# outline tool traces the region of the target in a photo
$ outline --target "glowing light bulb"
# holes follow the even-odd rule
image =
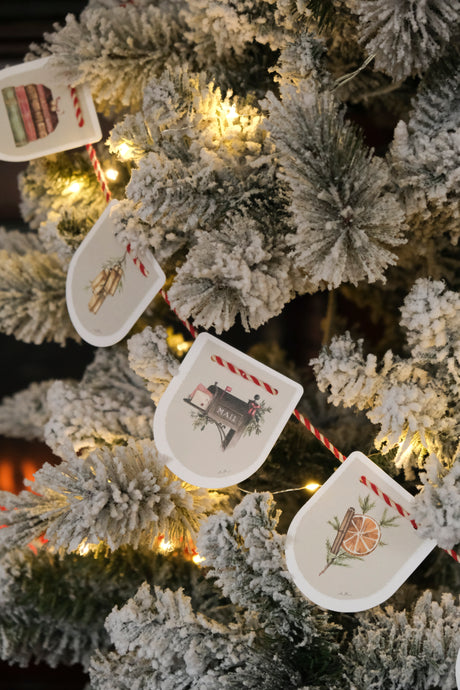
[[[192,561],[197,565],[206,560],[203,556],[202,558],[199,554],[197,554],[193,556]]]
[[[314,492],[319,488],[320,488],[321,484],[313,481],[306,484],[304,488],[308,491],[313,493]]]
[[[177,350],[180,352],[187,352],[190,348],[192,344],[193,343],[185,341],[177,344]]]
[[[84,542],[82,542],[79,546],[77,550],[78,554],[83,556],[87,555],[90,551],[90,546],[88,543]]]
[[[82,183],[76,180],[75,180],[68,185],[64,191],[65,194],[74,194],[78,193],[81,189],[82,187]]]
[[[130,146],[126,143],[124,142],[118,146],[117,151],[118,154],[121,159],[126,160],[130,159],[132,155],[132,150]]]
[[[171,541],[167,541],[163,539],[159,544],[159,549],[164,552],[169,552],[173,550],[174,546]]]
[[[110,168],[105,171],[105,173],[106,177],[110,180],[114,181],[118,178],[119,174],[119,171],[115,169],[111,168]]]
[[[235,104],[232,104],[227,113],[226,116],[230,123],[232,123],[234,119],[235,119],[239,116],[238,115]]]

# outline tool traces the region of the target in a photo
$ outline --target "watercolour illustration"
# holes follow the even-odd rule
[[[92,291],[92,295],[89,301],[88,306],[89,311],[96,315],[108,295],[114,297],[117,291],[121,292],[123,288],[124,264],[126,260],[127,251],[121,258],[108,262],[102,269],[91,283],[90,287]]]
[[[54,131],[58,123],[57,100],[53,100],[52,90],[43,84],[29,84],[17,86],[9,86],[2,89],[2,94],[16,147],[20,147],[38,139],[46,137]]]
[[[140,316],[150,304],[166,280],[164,273],[152,254],[147,251],[138,256],[133,251],[130,244],[120,243],[115,234],[115,229],[110,213],[120,202],[112,201],[108,206],[77,249],[70,263],[66,283],[66,297],[69,314],[75,328],[81,337],[90,344],[101,347],[111,346],[125,337]]]
[[[359,497],[359,502],[361,513],[356,512],[354,507],[348,508],[341,522],[336,515],[328,523],[337,532],[334,541],[326,540],[326,565],[318,575],[323,575],[330,566],[351,566],[352,562],[357,560],[361,561],[378,547],[387,546],[382,537],[382,530],[391,527],[397,527],[399,515],[388,516],[386,507],[379,521],[367,513],[375,507],[375,502],[371,501],[369,494],[363,498]]]
[[[90,144],[100,140],[102,133],[89,86],[82,84],[72,89],[65,79],[54,70],[51,57],[45,57],[0,69],[0,160],[11,161],[30,161],[40,157]]]
[[[181,479],[193,485],[211,489],[229,487],[248,478],[259,469],[285,425],[303,391],[300,385],[208,333],[200,333],[181,363],[178,371],[159,400],[153,420],[154,439],[159,452],[166,456],[168,469]]]
[[[184,398],[184,402],[192,407],[191,414],[194,429],[204,430],[209,423],[214,425],[220,437],[222,451],[235,445],[242,436],[248,436],[253,433],[258,434],[262,433],[262,426],[264,422],[265,415],[271,412],[271,408],[261,398],[259,394],[255,393],[252,399],[244,400],[231,394],[232,389],[229,385],[222,389],[217,382],[207,387],[200,382],[188,397]]]
[[[435,546],[435,539],[422,539],[411,518],[414,498],[391,477],[362,453],[354,451],[294,516],[286,536],[286,565],[296,585],[312,602],[326,609],[342,612],[354,612],[366,610],[384,602],[396,591]]]

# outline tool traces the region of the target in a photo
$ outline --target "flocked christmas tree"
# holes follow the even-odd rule
[[[456,0],[183,0],[90,0],[80,17],[70,16],[26,56],[27,61],[50,54],[53,67],[69,85],[88,84],[98,112],[111,122],[111,133],[96,149],[113,197],[119,200],[114,217],[118,239],[136,254],[151,250],[166,273],[168,299],[179,317],[212,332],[305,386],[299,408],[344,454],[361,449],[416,497],[414,513],[420,532],[450,551],[460,544],[460,263],[460,2]],[[192,340],[172,311],[158,296],[122,343],[97,350],[82,379],[36,383],[0,404],[0,433],[45,441],[62,461],[37,470],[31,491],[0,495],[4,527],[0,531],[0,656],[12,663],[83,664],[93,690],[264,688],[419,690],[455,688],[455,663],[460,645],[458,564],[438,548],[387,604],[356,615],[322,611],[298,591],[285,565],[284,546],[288,523],[308,497],[306,492],[271,493],[330,477],[339,462],[304,426],[290,420],[263,467],[242,486],[213,491],[186,484],[168,470],[151,434],[154,410]],[[20,176],[21,212],[30,232],[1,231],[0,330],[28,343],[79,339],[66,312],[65,280],[72,255],[103,211],[106,201],[84,148],[35,159]],[[316,296],[323,309],[323,347],[311,357],[290,357],[302,349],[301,322]],[[296,319],[282,320],[290,302]]]

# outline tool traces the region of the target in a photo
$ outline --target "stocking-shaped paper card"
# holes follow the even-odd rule
[[[133,256],[129,246],[122,245],[115,237],[113,224],[110,217],[111,208],[120,202],[112,201],[80,245],[70,263],[66,286],[66,297],[69,314],[75,329],[86,342],[98,346],[109,346],[121,340],[128,332],[161,288],[165,280],[163,271],[150,252],[142,256]]]
[[[154,436],[158,449],[170,458],[167,464],[170,470],[187,482],[206,488],[222,488],[246,479],[260,467],[290,416],[303,391],[300,385],[208,334],[200,334],[181,364],[180,369],[161,398],[154,419]]]
[[[85,86],[77,87],[73,95],[69,86],[52,71],[49,57],[36,60],[0,70],[0,159],[8,161],[26,161],[100,140],[102,135],[97,116],[89,89]]]
[[[362,453],[354,452],[294,517],[286,537],[286,557],[288,569],[300,590],[312,601],[322,607],[336,611],[353,612],[364,610],[380,604],[394,593],[435,546],[437,541],[420,538],[410,518],[413,497]]]

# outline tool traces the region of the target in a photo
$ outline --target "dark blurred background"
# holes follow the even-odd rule
[[[86,363],[91,357],[91,348],[73,343],[64,348],[53,344],[38,346],[22,343],[9,336],[0,334],[0,359],[1,363],[0,398],[22,389],[31,382],[45,379],[80,375]],[[0,69],[20,63],[32,42],[40,42],[44,32],[51,31],[55,22],[63,23],[67,13],[79,14],[87,2],[80,0],[24,0],[9,2],[3,0],[0,4]],[[76,690],[83,689],[88,679],[79,667],[51,669],[42,664],[23,669],[0,662],[0,690],[15,690]],[[19,490],[24,475],[30,477],[42,462],[51,458],[46,446],[0,437],[0,488]],[[27,164],[0,161],[0,225],[10,229],[24,229],[18,209],[19,197],[17,186],[17,175]]]

